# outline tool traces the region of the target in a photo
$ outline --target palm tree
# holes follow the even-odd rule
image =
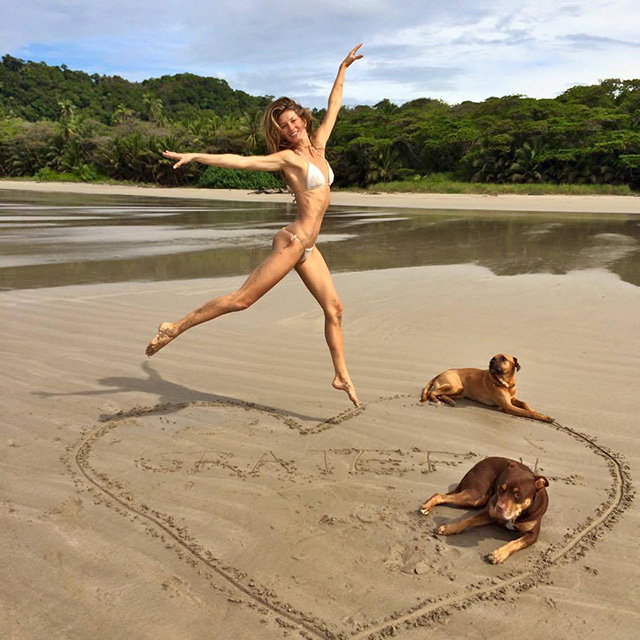
[[[256,107],[244,114],[240,128],[241,132],[246,136],[245,143],[248,151],[253,151],[258,145],[262,131],[262,110],[260,107]]]
[[[510,167],[513,163],[513,157],[511,149],[511,137],[506,134],[483,138],[476,142],[466,158],[470,162],[473,173],[471,178],[473,182],[500,183],[504,182],[508,179]]]
[[[400,154],[389,144],[379,148],[371,154],[369,164],[366,175],[366,182],[369,184],[380,182],[388,182],[396,178],[401,167]]]
[[[143,96],[143,102],[145,110],[145,114],[148,120],[160,124],[164,123],[163,104],[161,99],[150,93],[145,93]]]
[[[221,128],[230,133],[237,131],[242,126],[243,122],[243,117],[236,113],[230,113],[223,116],[221,123]]]
[[[120,124],[129,121],[133,116],[133,110],[129,108],[124,104],[120,102],[115,109],[112,116],[112,124]]]
[[[390,116],[394,114],[399,111],[399,107],[393,103],[387,98],[385,98],[372,107],[378,112],[386,116]]]
[[[58,106],[60,107],[60,113],[59,122],[61,129],[62,140],[67,143],[75,133],[76,129],[75,106],[68,100],[63,100],[58,102]]]
[[[515,159],[509,168],[510,178],[512,182],[524,182],[529,183],[541,181],[542,175],[540,171],[541,165],[540,156],[543,149],[543,145],[538,137],[532,143],[525,141],[523,145],[515,151]]]
[[[221,123],[221,118],[215,114],[210,116],[200,115],[190,119],[186,124],[186,129],[194,138],[193,142],[197,145],[204,145],[211,142],[215,136]]]

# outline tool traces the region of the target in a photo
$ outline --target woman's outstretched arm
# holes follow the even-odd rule
[[[233,154],[211,154],[189,153],[179,153],[168,151],[161,153],[165,158],[176,161],[172,168],[176,169],[190,162],[197,162],[208,165],[225,168],[266,171],[280,171],[289,166],[302,164],[300,160],[291,150],[285,150],[265,156],[244,156]]]
[[[339,112],[342,105],[344,79],[346,70],[354,61],[363,58],[362,54],[356,55],[362,44],[358,44],[354,49],[352,49],[340,65],[338,73],[330,94],[328,104],[327,111],[322,123],[318,128],[315,134],[316,147],[324,148],[330,136],[333,129]]]

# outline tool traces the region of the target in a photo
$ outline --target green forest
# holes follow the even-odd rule
[[[342,109],[327,151],[340,187],[428,190],[429,185],[459,182],[489,185],[615,185],[640,191],[640,80],[606,79],[592,86],[574,86],[555,98],[537,99],[514,95],[452,105],[436,99],[420,98],[397,106],[385,98],[376,104]],[[176,172],[160,154],[164,149],[213,153],[266,154],[261,133],[261,113],[273,96],[253,96],[231,88],[224,80],[185,73],[137,82],[28,61],[5,55],[0,66],[0,177],[29,177],[45,180],[115,180],[170,185],[248,188],[269,188],[281,186],[276,175],[243,173],[192,165]],[[320,121],[325,112],[314,109],[314,116]]]

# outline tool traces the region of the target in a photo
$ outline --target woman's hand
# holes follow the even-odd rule
[[[185,154],[181,153],[177,153],[169,151],[165,151],[161,154],[166,158],[172,160],[178,160],[173,166],[174,170],[192,161],[196,154],[190,153]]]
[[[363,54],[355,55],[362,45],[362,42],[352,49],[341,64],[343,67],[347,68],[356,60],[363,58]]]

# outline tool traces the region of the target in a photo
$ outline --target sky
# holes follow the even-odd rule
[[[605,78],[640,78],[640,0],[317,0],[313,3],[302,0],[29,0],[0,0],[0,54],[106,75],[118,75],[134,81],[186,72],[225,79],[234,88],[256,95],[286,95],[312,107],[324,107],[340,62],[352,47],[361,42],[364,58],[348,68],[344,94],[345,104],[374,104],[386,97],[397,104],[421,97],[437,98],[454,105],[465,100],[481,101],[489,97],[519,94],[537,98],[551,98],[578,84],[594,84]]]

